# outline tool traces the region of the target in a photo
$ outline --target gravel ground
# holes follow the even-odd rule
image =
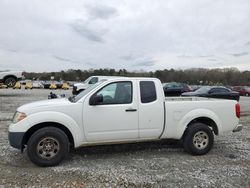
[[[201,156],[192,156],[184,152],[178,143],[166,142],[167,141],[117,145],[109,146],[104,146],[86,147],[71,151],[69,157],[57,167],[42,168],[34,165],[30,162],[25,151],[22,155],[20,151],[9,146],[7,131],[11,119],[17,107],[28,102],[47,98],[49,90],[23,90],[1,89],[0,94],[0,174],[0,187],[105,187],[208,187],[223,187],[227,188],[242,187],[250,187],[250,116],[247,116],[249,107],[250,99],[242,97],[241,102],[242,108],[244,115],[241,120],[244,125],[243,131],[236,133],[229,133],[215,138],[215,143],[213,148],[207,155]],[[70,96],[70,91],[56,91],[56,93],[65,93]]]

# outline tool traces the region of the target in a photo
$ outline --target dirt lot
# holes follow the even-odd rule
[[[26,153],[22,154],[17,150],[9,146],[7,132],[8,126],[17,107],[28,102],[39,100],[47,98],[49,90],[24,90],[0,89],[0,149],[0,187],[11,187],[15,186],[22,187],[105,187],[208,187],[223,187],[227,188],[242,187],[250,187],[250,114],[250,98],[245,97],[241,99],[242,110],[245,116],[240,119],[245,126],[242,132],[236,133],[229,133],[215,138],[214,148],[206,155],[202,156],[192,156],[184,152],[182,148],[177,143],[163,142],[152,142],[136,144],[127,144],[112,146],[103,146],[82,148],[72,151],[68,159],[57,167],[43,168],[38,167],[32,164],[27,157]],[[58,93],[65,93],[69,95],[71,91],[55,91]]]

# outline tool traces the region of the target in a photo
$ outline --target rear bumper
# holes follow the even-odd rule
[[[8,137],[10,145],[15,148],[20,149],[22,150],[23,148],[23,138],[25,133],[23,132],[9,132]]]
[[[233,130],[233,132],[238,132],[242,130],[243,129],[243,125],[242,124],[238,124]]]

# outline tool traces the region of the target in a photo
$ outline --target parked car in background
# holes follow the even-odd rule
[[[61,81],[54,81],[56,85],[57,89],[61,89],[63,84],[63,82]]]
[[[51,82],[52,81],[44,81],[43,83],[44,89],[49,89]]]
[[[250,96],[250,86],[235,86],[231,89],[234,91],[240,92],[238,93],[242,96]]]
[[[199,85],[189,85],[189,86],[191,89],[191,91],[195,91],[199,89],[201,86]]]
[[[23,77],[24,79],[24,72],[20,71],[0,71],[0,83],[2,83],[6,85],[8,87],[14,87],[17,81],[22,79]]]
[[[33,81],[32,85],[33,83],[33,88],[35,88],[39,89],[44,88],[44,87],[41,81]]]
[[[165,96],[179,96],[184,92],[188,92],[192,91],[190,87],[187,84],[183,83],[171,82],[169,83],[163,83],[163,87]]]
[[[188,92],[182,93],[182,96],[195,96],[202,97],[213,98],[230,99],[239,101],[240,97],[239,92],[233,91],[228,88],[220,86],[205,86],[193,92]]]
[[[114,76],[91,76],[82,83],[77,83],[73,85],[73,87],[72,94],[75,95],[76,95],[85,90],[92,85],[97,83],[98,82],[105,80],[107,80],[111,78],[112,78],[113,80]]]
[[[53,89],[58,89],[62,88],[63,82],[55,81],[44,81],[43,84],[45,89],[51,89],[51,84],[53,84],[52,90]]]

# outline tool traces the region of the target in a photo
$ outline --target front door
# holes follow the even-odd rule
[[[138,139],[138,112],[137,99],[136,92],[132,92],[135,90],[136,84],[135,82],[127,81],[123,81],[121,82],[115,82],[108,84],[91,96],[84,101],[83,114],[83,120],[85,135],[88,142],[107,142],[120,141],[133,140]],[[104,99],[96,105],[90,105],[89,99],[94,96],[100,96]]]

